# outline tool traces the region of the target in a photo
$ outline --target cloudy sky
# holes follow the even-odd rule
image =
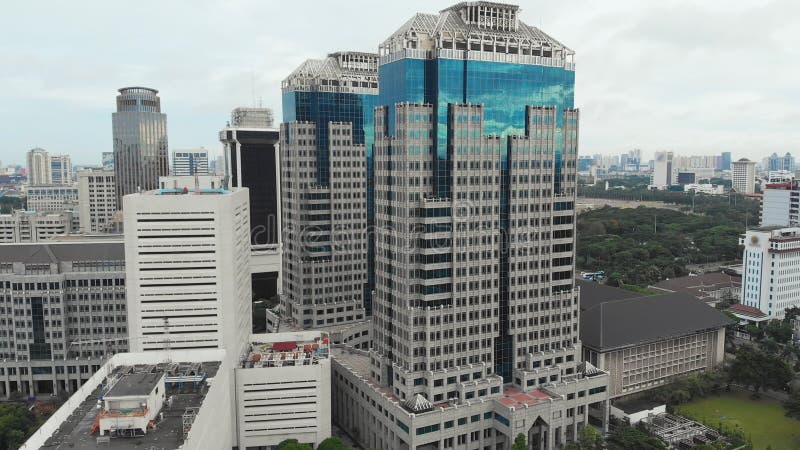
[[[379,42],[417,12],[435,12],[455,2],[442,0],[383,2],[361,0],[329,1],[246,0],[26,1],[5,2],[0,20],[0,162],[21,163],[28,148],[40,146],[57,153],[71,153],[75,163],[98,164],[101,151],[111,151],[111,115],[117,88],[134,84],[159,88],[168,121],[170,149],[205,147],[219,153],[217,132],[225,123],[232,108],[260,102],[280,115],[280,81],[306,58],[317,58],[336,50],[375,51]],[[668,148],[682,154],[715,154],[728,149],[736,157],[760,158],[774,151],[800,153],[800,3],[795,0],[618,1],[576,0],[523,0],[521,20],[536,25],[577,52],[576,106],[582,108],[581,153],[618,153],[638,146],[647,154]]]

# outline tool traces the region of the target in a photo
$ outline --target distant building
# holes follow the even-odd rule
[[[27,204],[27,210],[41,212],[60,212],[64,210],[72,210],[77,209],[79,197],[78,188],[74,186],[54,185],[29,185],[25,187],[25,192]]]
[[[677,172],[677,184],[682,185],[692,184],[696,181],[694,172]]]
[[[766,171],[776,171],[780,170],[793,171],[795,166],[793,156],[788,152],[784,155],[780,157],[777,153],[773,153],[770,157],[767,158],[767,164]]]
[[[0,243],[27,243],[47,241],[57,236],[73,234],[79,231],[79,219],[77,214],[72,211],[50,212],[43,212],[16,210],[9,214],[0,214]]]
[[[733,322],[727,316],[688,294],[679,292],[652,296],[647,296],[621,289],[602,285],[592,281],[578,281],[581,291],[581,311],[580,331],[584,360],[599,368],[610,373],[609,396],[614,398],[659,387],[676,377],[712,370],[722,366],[724,357],[725,327]]]
[[[112,152],[103,152],[102,155],[102,166],[103,170],[109,170],[113,171],[114,169],[114,153]]]
[[[777,172],[772,172],[763,192],[763,196],[761,200],[761,226],[774,226],[789,227],[800,226],[800,181],[792,179],[794,177],[773,176]]]
[[[117,110],[112,114],[116,204],[121,208],[123,204],[122,197],[140,190],[150,190],[156,188],[159,176],[169,175],[169,161],[167,131],[167,115],[161,112],[160,100],[157,90],[144,87],[127,87],[120,89],[116,100]]]
[[[737,192],[743,194],[753,194],[755,191],[755,185],[756,171],[755,169],[756,163],[745,158],[739,160],[732,163],[732,188]]]
[[[151,351],[164,349],[225,348],[235,361],[242,354],[247,335],[251,332],[251,295],[249,256],[249,214],[247,189],[167,188],[124,196],[124,220],[127,273],[129,326],[132,351]]]
[[[722,195],[725,193],[725,189],[723,185],[701,184],[696,184],[686,184],[683,186],[685,192],[694,191],[697,193],[700,193],[708,195]]]
[[[101,233],[109,231],[107,227],[117,211],[115,184],[115,175],[113,170],[99,169],[90,169],[78,172],[78,205],[80,213],[80,230],[84,233]]]
[[[208,150],[201,148],[199,149],[177,150],[173,151],[173,161],[171,174],[176,176],[201,175],[207,175],[209,172],[209,163]]]
[[[26,156],[27,162],[27,175],[28,179],[27,184],[32,185],[43,185],[52,184],[51,163],[49,152],[41,148],[34,148],[28,152]]]
[[[731,152],[722,152],[720,160],[720,164],[718,168],[722,170],[730,170],[732,161],[731,158]]]
[[[741,304],[759,310],[769,319],[782,319],[786,308],[800,306],[800,285],[797,281],[796,269],[800,264],[800,227],[772,227],[768,226],[747,231],[740,239],[740,245],[744,245],[743,260],[744,273],[742,287]]]
[[[114,353],[127,350],[127,325],[124,256],[122,240],[104,240],[82,239],[76,241],[0,245],[0,298],[5,298],[6,306],[0,309],[0,321],[4,324],[2,332],[4,337],[0,342],[0,395],[7,398],[16,392],[26,397],[52,393],[75,392]]]
[[[51,177],[51,184],[60,185],[72,185],[73,181],[72,173],[73,169],[70,155],[63,154],[65,155],[50,155]]]
[[[578,171],[581,172],[587,172],[595,165],[595,161],[593,157],[589,156],[581,156],[577,159]]]
[[[673,152],[662,151],[655,153],[654,167],[650,183],[651,187],[663,190],[674,184],[676,180],[673,167]]]

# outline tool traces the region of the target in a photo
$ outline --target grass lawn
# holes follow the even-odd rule
[[[737,391],[718,396],[706,398],[678,406],[676,412],[711,426],[716,427],[721,423],[731,428],[738,426],[751,438],[755,450],[763,450],[769,445],[775,450],[783,450],[800,449],[800,421],[785,417],[783,408],[780,402],[763,397],[758,400],[751,399],[749,393]]]

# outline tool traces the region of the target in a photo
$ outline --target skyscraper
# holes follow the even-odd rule
[[[755,181],[756,173],[755,168],[756,162],[748,160],[747,158],[742,158],[732,163],[732,188],[737,192],[743,194],[751,194],[755,192]]]
[[[71,185],[73,180],[72,173],[72,164],[70,155],[63,154],[61,155],[51,155],[50,158],[52,184],[63,185]]]
[[[373,211],[368,208],[372,198],[371,173],[374,107],[377,101],[378,87],[377,75],[378,55],[356,52],[337,52],[322,60],[307,60],[283,81],[283,115],[285,122],[281,128],[282,206],[284,221],[283,295],[282,300],[284,318],[305,328],[362,320],[370,311],[371,286],[370,241],[368,229]]]
[[[720,162],[721,160],[720,167],[718,167],[722,170],[730,170],[731,168],[731,152],[722,152]]]
[[[169,175],[169,162],[166,114],[162,113],[157,90],[144,87],[126,87],[119,90],[117,98],[117,111],[112,114],[114,162],[116,189],[116,204],[121,208],[123,204],[122,197],[140,190],[151,190],[157,188],[159,176]]]
[[[266,299],[277,295],[281,263],[281,251],[280,228],[281,223],[279,158],[277,147],[279,136],[278,129],[274,128],[271,109],[241,107],[233,110],[231,114],[231,120],[218,136],[224,147],[225,173],[229,178],[231,187],[247,187],[249,191],[252,289],[255,298]]]
[[[661,151],[654,154],[654,166],[650,184],[660,189],[666,189],[675,183],[675,177],[673,165],[673,152]]]
[[[33,148],[27,154],[27,180],[29,185],[43,185],[52,183],[51,164],[50,156],[48,152],[41,148]]]
[[[362,445],[394,448],[447,447],[508,448],[516,435],[522,432],[534,448],[558,448],[575,439],[592,414],[605,421],[607,374],[580,360],[578,291],[574,283],[574,246],[578,110],[574,108],[574,52],[539,29],[519,21],[519,7],[491,2],[463,2],[441,11],[440,15],[416,14],[380,45],[380,104],[375,115],[375,168],[376,282],[373,310],[373,348],[364,362],[350,363],[355,356],[341,354],[334,379],[345,379],[348,385],[362,376],[370,383],[355,381],[367,400],[343,385],[334,389],[335,404],[354,402],[363,414],[350,414],[342,408],[334,413],[342,427],[354,432]],[[371,396],[373,390],[389,393],[395,403],[383,401],[386,396]],[[390,410],[395,422],[384,420],[381,408]],[[380,433],[374,424],[392,430],[392,434]],[[380,409],[370,404],[373,400],[381,402]]]

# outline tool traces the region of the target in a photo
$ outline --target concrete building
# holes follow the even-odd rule
[[[800,181],[793,179],[793,176],[785,174],[779,177],[771,177],[764,190],[761,202],[761,226],[778,226],[789,227],[800,226]]]
[[[27,396],[50,393],[57,394],[74,392],[114,353],[127,350],[127,331],[124,252],[121,240],[82,239],[77,241],[24,244],[0,244],[0,372],[0,395],[7,399],[11,395]]]
[[[741,298],[741,304],[761,311],[767,319],[783,319],[785,308],[800,306],[800,283],[797,276],[797,268],[800,263],[800,227],[762,227],[757,229],[749,230],[740,239],[740,245],[744,245],[743,258],[744,271]]]
[[[231,121],[218,135],[224,147],[225,173],[229,178],[231,187],[247,187],[250,195],[251,281],[254,298],[268,299],[278,294],[280,282],[281,262],[281,222],[279,150],[278,146],[279,130],[273,126],[272,111],[267,108],[235,108],[231,114]]]
[[[654,167],[651,177],[650,185],[654,188],[663,190],[676,183],[676,176],[673,164],[673,152],[662,151],[660,152],[655,152]]]
[[[109,231],[109,225],[117,210],[115,187],[115,176],[113,170],[99,169],[80,170],[77,177],[78,185],[78,202],[80,222],[80,231],[84,233],[103,233]]]
[[[0,214],[0,243],[29,243],[47,241],[57,236],[73,234],[79,232],[79,217],[71,211],[64,211],[57,213],[38,212],[32,211],[16,210],[9,214]]]
[[[307,328],[362,321],[366,314],[365,307],[371,292],[368,283],[369,265],[368,206],[368,154],[365,148],[372,146],[372,133],[364,133],[370,127],[374,113],[371,107],[377,99],[377,54],[339,52],[328,56],[325,60],[308,60],[283,81],[285,123],[281,125],[281,146],[283,235],[284,249],[281,305],[284,319],[294,324]],[[341,86],[335,93],[323,89],[332,84]],[[305,102],[318,105],[312,112],[304,107]]]
[[[331,436],[331,374],[330,343],[327,335],[318,331],[277,333],[250,336],[249,351],[235,370],[237,427],[239,448],[273,448],[285,439],[296,439],[301,443],[311,444],[315,448],[325,439]]]
[[[695,191],[693,192],[708,195],[725,195],[725,190],[724,185],[702,184],[684,184],[684,192]]]
[[[77,210],[79,198],[79,193],[78,188],[74,186],[54,185],[28,185],[24,188],[27,204],[27,210],[41,212],[53,212],[57,213],[66,210]]]
[[[152,351],[164,349],[226,348],[231,358],[237,358],[244,349],[251,325],[251,289],[249,279],[249,214],[247,188],[191,188],[165,188],[124,197],[124,221],[129,305],[128,318],[132,351]]]
[[[578,112],[574,107],[574,51],[537,29],[520,21],[518,6],[484,2],[465,2],[445,9],[437,15],[415,14],[379,46],[379,105],[375,111],[375,291],[373,307],[372,350],[334,350],[334,418],[361,446],[379,448],[508,448],[520,432],[534,448],[555,449],[575,440],[583,426],[605,426],[608,412],[607,373],[581,361],[581,343],[578,336],[578,290],[574,284],[574,245]]]
[[[209,163],[208,150],[202,148],[197,149],[177,150],[173,151],[172,167],[171,174],[175,176],[205,175],[209,175]]]
[[[715,369],[722,366],[724,357],[725,326],[733,323],[727,316],[686,293],[678,292],[652,296],[645,296],[626,290],[601,285],[596,282],[581,280],[581,320],[580,333],[583,344],[583,359],[595,366],[610,373],[609,396],[614,398],[659,387],[676,377]]]
[[[743,194],[751,194],[755,192],[756,162],[748,160],[747,158],[742,158],[732,163],[732,188],[737,192]]]
[[[50,155],[51,177],[51,183],[57,185],[73,185],[73,169],[70,155],[62,154],[64,155]]]
[[[29,151],[26,156],[27,180],[27,184],[32,185],[51,184],[52,181],[50,155],[47,151],[41,148],[34,148]]]
[[[151,190],[156,188],[159,176],[169,175],[169,161],[167,131],[167,115],[161,112],[160,100],[157,90],[144,87],[126,87],[119,90],[119,94],[116,99],[117,109],[112,115],[114,162],[116,197],[115,202],[120,208],[123,204],[122,197],[140,190]]]
[[[721,170],[731,170],[731,165],[732,161],[731,156],[731,152],[722,152],[721,154],[720,161],[720,165],[717,167]]]
[[[179,352],[124,353],[115,355],[99,368],[93,376],[30,437],[20,450],[31,450],[43,448],[118,449],[148,448],[169,449],[228,449],[235,445],[235,432],[232,422],[220,419],[231,415],[232,396],[229,387],[233,382],[232,367],[224,363],[225,351],[214,349]]]

